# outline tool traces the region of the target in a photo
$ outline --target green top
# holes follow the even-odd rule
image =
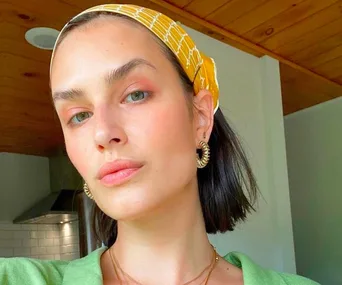
[[[85,285],[102,285],[102,274],[100,266],[100,257],[107,247],[103,247],[96,250],[83,258],[72,261],[47,261],[20,257],[14,258],[0,258],[0,285]],[[320,284],[300,276],[276,272],[262,268],[256,264],[247,256],[237,252],[232,252],[223,257],[225,260],[243,269],[243,276],[245,285],[300,285],[318,285]]]

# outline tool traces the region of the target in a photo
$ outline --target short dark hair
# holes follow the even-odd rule
[[[213,234],[220,232],[232,231],[237,223],[246,219],[248,213],[255,211],[254,204],[256,201],[258,190],[257,184],[248,161],[242,147],[236,134],[228,123],[219,107],[214,116],[214,120],[213,129],[209,141],[211,153],[210,161],[206,167],[197,170],[197,176],[200,200],[207,233]],[[113,245],[117,237],[117,221],[107,216],[94,202],[93,213],[93,229],[99,241],[108,246]],[[129,21],[135,24],[143,26],[135,20],[123,15],[109,12],[92,12],[83,15],[69,22],[60,38],[59,43],[63,40],[70,31],[103,16],[119,17]],[[175,54],[156,36],[149,31],[153,37],[158,43],[167,57],[170,61],[179,75],[182,86],[187,94],[193,94],[193,83],[188,77]],[[192,96],[187,96],[190,98],[189,102],[192,102]]]

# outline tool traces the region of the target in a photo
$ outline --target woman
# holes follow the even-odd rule
[[[21,258],[1,261],[0,284],[55,284],[72,285],[157,284],[303,284],[317,284],[309,280],[298,276],[277,273],[261,268],[241,253],[231,253],[221,258],[209,242],[207,233],[232,231],[236,223],[245,219],[247,213],[252,212],[257,188],[250,168],[236,138],[219,109],[218,88],[214,61],[198,51],[194,43],[181,27],[165,16],[152,10],[130,5],[103,5],[89,9],[78,15],[65,26],[57,40],[51,62],[51,86],[53,99],[63,130],[68,155],[85,181],[84,191],[95,202],[94,219],[96,232],[105,246],[95,251],[86,257],[75,261],[41,261]],[[244,186],[248,195],[244,195]]]

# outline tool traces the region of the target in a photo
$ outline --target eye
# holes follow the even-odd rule
[[[90,112],[80,112],[75,115],[70,119],[69,124],[76,125],[81,123],[85,120],[91,117],[92,116]]]
[[[145,99],[150,95],[149,92],[143,91],[136,91],[131,93],[125,98],[124,102],[127,103],[132,103],[144,100]]]

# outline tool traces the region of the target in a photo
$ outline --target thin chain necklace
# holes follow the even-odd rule
[[[204,285],[207,285],[208,282],[212,272],[214,269],[219,260],[218,254],[217,253],[214,247],[212,245],[213,251],[213,257],[210,264],[200,272],[201,273],[191,280],[184,283],[181,285],[188,285],[192,283],[201,277],[204,273],[206,270],[210,269],[206,277],[199,285],[203,284],[204,281]],[[126,276],[131,281],[138,285],[143,285],[143,284],[137,281],[124,271],[119,264],[119,263],[116,258],[110,247],[109,252],[114,270],[115,274],[119,280],[120,284],[121,285],[122,285],[122,281],[118,273],[117,268],[121,271],[122,275]]]

